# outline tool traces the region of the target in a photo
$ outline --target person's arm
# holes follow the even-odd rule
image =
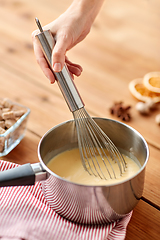
[[[82,68],[79,64],[74,64],[66,58],[66,52],[74,46],[85,38],[90,31],[90,29],[101,7],[104,0],[74,0],[68,9],[54,21],[43,27],[44,31],[50,29],[56,41],[55,47],[52,52],[52,56],[53,68],[55,72],[61,71],[64,65],[65,61],[72,76],[74,75],[78,76],[82,73]],[[52,84],[55,80],[54,76],[48,65],[39,45],[35,37],[39,30],[35,30],[32,34],[33,43],[35,55],[38,62],[46,77],[49,79]]]

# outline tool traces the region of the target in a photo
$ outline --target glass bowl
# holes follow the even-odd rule
[[[4,99],[0,98],[0,157],[6,155],[18,145],[25,135],[26,127],[28,118],[30,113],[30,109],[29,108],[22,105],[14,102],[9,99]]]

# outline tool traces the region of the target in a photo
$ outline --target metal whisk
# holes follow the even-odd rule
[[[57,82],[70,110],[73,114],[75,121],[77,131],[78,141],[79,148],[83,166],[86,171],[90,174],[101,178],[102,179],[116,178],[122,175],[126,168],[126,163],[123,157],[117,148],[109,138],[96,123],[90,116],[84,108],[84,104],[81,98],[71,77],[66,65],[65,65],[61,72],[53,72],[57,80]],[[36,17],[36,22],[40,31],[40,33],[36,35],[37,39],[38,39],[43,52],[52,70],[52,50],[55,44],[54,40],[50,31],[50,30],[43,31],[43,29],[38,19]]]
[[[99,176],[101,179],[116,178],[122,175],[126,167],[126,163],[123,157],[117,148],[106,134],[102,130],[86,111],[84,107],[74,112],[73,111],[73,115],[75,120],[78,138],[78,143],[82,161],[84,168],[90,175]]]

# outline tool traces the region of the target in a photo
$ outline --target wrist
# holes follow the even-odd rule
[[[85,16],[91,23],[92,24],[96,17],[104,1],[105,0],[74,0],[71,5],[70,7],[72,8],[73,6],[73,10],[77,9],[77,14],[79,14],[79,16],[84,18]]]

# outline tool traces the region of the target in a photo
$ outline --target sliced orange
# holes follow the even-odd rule
[[[148,73],[144,76],[143,81],[144,86],[149,90],[156,93],[160,93],[160,72],[151,72],[149,73]]]
[[[144,102],[152,100],[153,101],[156,103],[156,102],[160,102],[160,93],[156,93],[149,90],[144,86],[143,82],[143,78],[139,78],[132,80],[129,84],[129,89],[133,96],[137,99]]]

